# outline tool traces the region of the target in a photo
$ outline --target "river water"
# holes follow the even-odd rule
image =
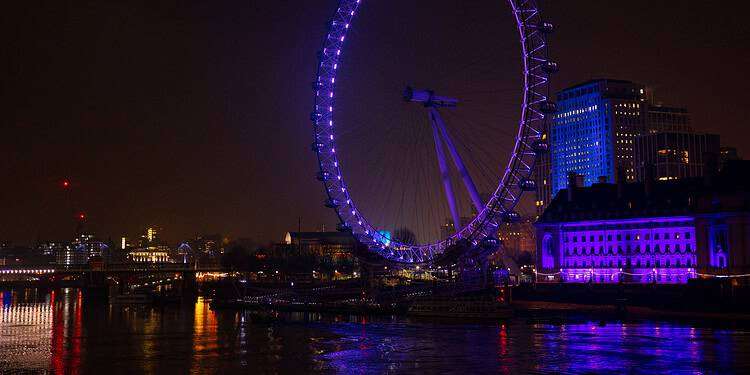
[[[440,322],[392,317],[372,318],[298,313],[283,315],[283,322],[253,324],[251,315],[234,311],[212,311],[205,300],[199,299],[193,307],[127,307],[88,303],[77,289],[46,291],[28,289],[15,291],[0,291],[2,310],[0,321],[0,372],[142,374],[204,373],[211,374],[242,373],[464,373],[636,373],[651,374],[674,373],[750,373],[750,328],[716,328],[664,322],[603,322],[580,319],[540,319],[516,318],[503,321],[466,323]]]

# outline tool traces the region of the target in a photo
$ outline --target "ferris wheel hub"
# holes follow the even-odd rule
[[[414,88],[407,86],[404,92],[404,101],[409,102],[422,103],[425,107],[444,108],[450,108],[458,106],[458,99],[435,95],[435,92],[431,90],[415,90]]]

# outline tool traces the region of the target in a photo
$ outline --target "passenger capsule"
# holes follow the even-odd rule
[[[539,109],[540,111],[545,114],[553,114],[557,111],[557,107],[555,102],[551,101],[548,100],[541,103],[540,102]]]
[[[540,32],[545,34],[549,34],[554,32],[554,26],[552,23],[546,22],[539,22],[533,26],[534,29]]]
[[[557,63],[553,61],[548,60],[542,65],[542,69],[545,73],[552,74],[556,73],[559,71],[559,67]]]
[[[537,154],[542,154],[548,152],[549,148],[549,144],[546,141],[542,140],[538,140],[533,143],[532,147],[533,151]]]
[[[332,198],[325,201],[324,204],[325,207],[335,209],[339,207],[339,202],[336,200]]]
[[[534,180],[530,179],[522,179],[519,183],[519,188],[523,191],[529,192],[532,191],[536,191],[536,183]]]
[[[479,244],[480,247],[487,250],[492,249],[496,249],[500,247],[500,240],[496,238],[489,236],[481,240]]]
[[[521,216],[518,212],[512,211],[508,211],[510,212],[505,212],[502,216],[502,218],[503,222],[510,223],[517,223],[521,221]]]

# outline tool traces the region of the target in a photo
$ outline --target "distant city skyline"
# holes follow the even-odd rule
[[[71,240],[75,234],[77,214],[86,214],[86,228],[100,238],[116,240],[155,224],[164,228],[164,238],[172,243],[204,233],[222,233],[229,237],[250,237],[260,242],[281,241],[285,232],[296,229],[299,216],[304,230],[315,230],[325,224],[335,229],[335,217],[321,205],[323,192],[315,178],[315,156],[308,151],[311,140],[309,124],[310,83],[314,77],[315,55],[325,30],[324,20],[336,1],[298,2],[158,5],[104,1],[91,4],[10,4],[0,38],[10,57],[2,75],[10,111],[3,113],[0,170],[3,181],[1,199],[0,240],[31,244],[39,240]],[[746,67],[750,60],[746,46],[750,33],[745,25],[745,2],[725,2],[720,10],[714,4],[659,1],[606,2],[587,0],[572,2],[543,2],[545,16],[557,26],[551,41],[551,52],[561,69],[552,82],[557,90],[592,78],[612,77],[646,83],[657,91],[656,101],[690,109],[695,130],[719,134],[742,155],[750,151],[750,141],[743,135],[749,122]],[[504,62],[517,69],[517,53],[514,49]],[[456,1],[441,0],[446,7],[455,6]],[[64,180],[71,185],[69,192],[60,187]]]

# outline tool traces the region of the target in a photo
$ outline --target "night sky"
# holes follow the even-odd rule
[[[315,178],[315,155],[309,151],[312,133],[309,117],[312,101],[310,83],[315,77],[315,54],[326,31],[325,24],[337,2],[329,0],[189,2],[16,2],[3,8],[0,25],[2,53],[0,152],[0,175],[2,179],[0,239],[21,243],[73,237],[76,212],[86,212],[86,227],[103,239],[137,235],[148,225],[162,226],[166,240],[176,241],[204,233],[220,233],[233,237],[250,237],[260,241],[280,240],[285,231],[296,229],[299,216],[306,231],[335,223],[333,213],[322,207],[323,190]],[[750,155],[747,125],[750,119],[749,98],[750,32],[745,1],[704,2],[661,0],[602,1],[598,0],[543,1],[545,17],[557,25],[550,52],[563,68],[553,82],[557,89],[591,78],[608,77],[642,81],[655,89],[658,102],[689,107],[696,130],[720,133],[724,144],[738,147],[741,154]],[[499,13],[473,14],[478,25],[503,25],[489,33],[461,25],[472,7],[491,0],[417,0],[404,5],[399,1],[365,3],[361,11],[363,30],[355,24],[352,38],[363,43],[351,46],[349,80],[341,88],[352,100],[342,102],[345,118],[372,118],[360,101],[379,100],[429,64],[425,56],[442,61],[436,69],[459,69],[464,63],[455,51],[484,49],[490,39],[503,51],[494,67],[510,74],[496,85],[509,100],[496,108],[515,120],[518,95],[510,87],[518,81],[518,50],[505,4],[493,4]],[[453,46],[444,54],[426,55],[439,44]],[[466,42],[464,36],[473,33],[489,36]],[[482,76],[474,76],[472,87],[482,86]],[[61,189],[63,179],[71,180],[71,189]],[[399,92],[393,92],[394,105],[399,107]],[[430,76],[413,78],[430,82]],[[410,36],[395,40],[401,32]],[[386,22],[390,11],[395,21]]]

